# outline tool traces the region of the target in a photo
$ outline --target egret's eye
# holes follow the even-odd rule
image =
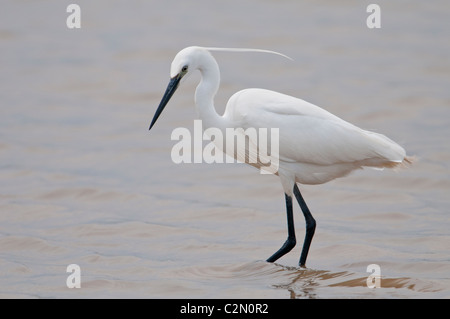
[[[183,66],[181,70],[182,73],[186,73],[188,70],[188,66],[186,65],[187,66]]]

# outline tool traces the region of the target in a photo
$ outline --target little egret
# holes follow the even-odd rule
[[[218,65],[210,51],[267,52],[283,55],[272,51],[248,49],[208,48],[192,46],[181,50],[175,57],[171,65],[170,81],[151,123],[151,129],[179,85],[181,79],[189,73],[200,70],[201,80],[195,91],[195,103],[197,112],[205,128],[214,127],[223,131],[227,128],[279,128],[278,154],[270,154],[278,157],[278,169],[274,174],[279,176],[284,191],[287,216],[288,237],[280,249],[266,260],[272,263],[289,252],[296,245],[292,201],[294,195],[303,213],[306,224],[306,231],[299,263],[300,267],[305,267],[307,256],[316,227],[316,223],[296,184],[320,184],[348,174],[353,170],[365,167],[384,168],[393,168],[411,162],[411,158],[407,157],[403,148],[383,135],[361,129],[317,106],[300,99],[269,90],[252,88],[239,91],[230,98],[221,117],[214,108],[214,98],[219,88],[220,74]],[[250,151],[248,142],[243,150],[247,155]],[[250,165],[261,168],[262,162],[257,162]],[[247,137],[247,141],[256,145],[256,141],[251,141],[252,137]],[[235,159],[238,151],[231,154]]]

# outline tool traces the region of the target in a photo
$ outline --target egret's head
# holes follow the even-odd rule
[[[149,129],[151,129],[166,105],[178,87],[182,78],[196,70],[200,68],[200,61],[203,55],[207,54],[210,55],[210,54],[205,48],[197,47],[188,47],[182,50],[177,54],[172,62],[171,66],[170,75],[171,78],[164,95],[160,103],[154,116]]]
[[[177,53],[171,65],[170,76],[172,78],[178,77],[183,78],[188,72],[192,72],[199,68],[199,61],[202,54],[209,53],[206,49],[199,47],[191,46],[184,49]]]

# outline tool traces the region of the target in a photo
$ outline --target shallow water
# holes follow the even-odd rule
[[[1,82],[0,159],[0,298],[94,298],[103,297],[140,298],[450,298],[449,169],[450,67],[448,38],[450,5],[445,1],[434,1],[432,6],[420,1],[378,1],[382,11],[382,29],[373,30],[366,28],[366,5],[356,1],[229,1],[219,4],[206,1],[175,3],[164,1],[78,1],[82,11],[82,28],[74,31],[66,28],[66,4],[59,1],[4,1],[0,15]],[[281,246],[286,236],[284,197],[277,177],[263,175],[242,164],[174,164],[170,158],[172,130],[178,127],[192,128],[195,117],[193,94],[198,75],[184,82],[151,132],[146,130],[168,82],[170,62],[179,49],[189,45],[265,48],[282,52],[293,58],[294,62],[263,54],[215,54],[222,71],[222,84],[215,103],[221,112],[229,96],[247,86],[268,88],[306,99],[361,127],[384,133],[419,158],[411,168],[397,172],[364,170],[324,185],[300,187],[318,225],[308,258],[307,269],[297,268],[301,244],[273,265],[263,261]],[[81,266],[81,289],[69,289],[66,284],[68,264]],[[370,263],[381,266],[381,288],[369,289],[366,283]],[[297,238],[303,239],[304,226],[299,207],[295,207]]]

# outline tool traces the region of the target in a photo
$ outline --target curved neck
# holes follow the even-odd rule
[[[213,127],[217,127],[219,128],[224,127],[224,118],[217,113],[214,106],[214,98],[218,90],[220,83],[220,73],[218,65],[216,61],[209,52],[205,52],[205,56],[202,60],[202,64],[198,68],[201,73],[201,80],[196,89],[195,98],[196,109],[199,117],[204,123],[203,128]]]

